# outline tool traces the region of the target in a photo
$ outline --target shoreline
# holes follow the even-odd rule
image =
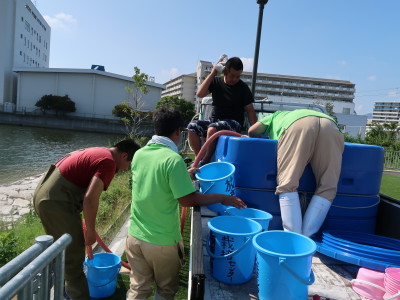
[[[33,209],[32,204],[32,199],[35,189],[43,174],[42,172],[41,174],[30,176],[14,182],[0,185],[0,222],[4,222],[5,224],[9,224],[18,221],[19,218],[28,213]]]

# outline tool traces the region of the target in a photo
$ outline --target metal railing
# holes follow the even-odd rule
[[[72,239],[69,234],[65,234],[53,243],[54,240],[52,236],[46,235],[40,236],[35,239],[36,243],[18,256],[0,268],[0,300],[8,300],[17,295],[18,300],[50,300],[50,290],[54,287],[54,300],[60,300],[64,299],[64,277],[65,249],[71,243]]]
[[[387,169],[400,170],[400,151],[396,151],[386,150],[384,152],[384,168]]]

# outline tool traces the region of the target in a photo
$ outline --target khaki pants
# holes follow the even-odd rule
[[[299,181],[308,163],[310,163],[316,180],[316,189],[315,194],[331,201],[335,198],[339,178],[341,169],[342,155],[344,148],[344,138],[334,123],[329,119],[310,116],[298,120],[291,125],[281,136],[278,143],[278,185],[276,190],[276,194],[296,192],[299,185]]]
[[[85,257],[85,247],[82,226],[81,213],[81,206],[85,189],[78,187],[65,179],[60,173],[59,168],[51,168],[47,174],[43,177],[35,191],[33,199],[35,210],[40,218],[46,233],[53,236],[55,241],[65,233],[71,234],[72,240],[71,244],[66,248],[65,259],[65,288],[68,295],[72,300],[85,300],[90,299],[89,295],[88,286],[85,275],[83,271],[83,264]]]
[[[128,261],[131,267],[130,280],[130,289],[127,293],[127,299],[146,299],[152,295],[152,285],[155,281],[157,288],[157,293],[161,296],[167,299],[173,299],[179,287],[179,271],[183,263],[183,246],[181,242],[173,245],[168,246],[156,245],[142,241],[128,234],[126,241],[126,253]]]

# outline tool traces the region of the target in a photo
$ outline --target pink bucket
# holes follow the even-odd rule
[[[385,270],[384,284],[386,292],[384,296],[384,299],[396,300],[400,300],[400,268],[390,267]]]
[[[357,279],[354,279],[351,281],[353,289],[356,292],[360,295],[366,298],[376,300],[383,300],[386,291],[384,287],[384,282],[385,274],[386,273],[366,268],[360,268],[357,275]]]

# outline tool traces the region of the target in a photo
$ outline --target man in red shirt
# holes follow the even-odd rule
[[[140,148],[133,139],[126,139],[109,148],[97,147],[78,150],[68,154],[49,168],[48,172],[43,176],[36,189],[33,198],[34,207],[41,220],[46,233],[53,236],[55,240],[65,233],[71,234],[72,238],[71,244],[67,247],[65,257],[65,289],[69,297],[73,300],[83,300],[90,299],[86,278],[83,272],[83,264],[85,257],[85,241],[82,228],[81,212],[83,211],[87,230],[86,235],[86,245],[92,245],[96,240],[95,222],[101,193],[106,190],[117,171],[129,169],[134,153]]]

